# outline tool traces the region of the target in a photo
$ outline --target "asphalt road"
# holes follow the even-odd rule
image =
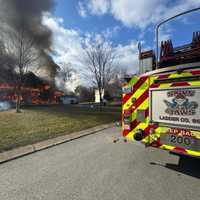
[[[95,200],[166,200],[200,200],[200,164],[198,160],[179,159],[179,157],[173,155],[169,155],[167,152],[144,147],[137,143],[124,143],[122,139],[116,143],[112,143],[113,137],[119,136],[120,128],[111,128],[100,133],[82,138],[15,160],[0,165],[0,200]]]

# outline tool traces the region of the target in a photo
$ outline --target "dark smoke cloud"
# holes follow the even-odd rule
[[[38,43],[38,45],[42,46],[43,48],[50,49],[51,43],[51,32],[47,27],[42,24],[42,18],[43,12],[51,12],[54,6],[54,0],[2,0],[0,1],[1,5],[0,11],[1,13],[1,19],[3,20],[14,29],[18,30],[23,27],[29,35],[30,37],[35,38]]]
[[[49,58],[51,63],[53,62],[50,56],[49,57],[49,52],[51,52],[52,38],[52,33],[47,27],[42,24],[42,19],[44,11],[45,12],[51,12],[53,9],[55,4],[54,0],[0,0],[0,22],[1,22],[7,25],[15,30],[20,30],[23,26],[23,28],[26,32],[26,35],[31,38],[34,38],[35,44],[35,48],[39,50],[43,61],[47,61],[46,64],[48,64],[48,62]]]

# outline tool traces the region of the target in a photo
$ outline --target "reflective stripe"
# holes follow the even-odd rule
[[[137,91],[137,89],[141,87],[143,83],[147,80],[148,77],[143,77],[141,78],[135,82],[136,83],[131,86],[133,88],[131,93],[124,95],[123,98],[122,103],[124,104],[128,103],[127,102],[132,96],[135,91]]]
[[[132,99],[134,98],[138,99],[143,93],[146,88],[148,89],[149,87],[149,81],[147,80],[146,79],[144,83],[143,81],[143,83],[140,88],[139,88],[133,93],[132,94],[126,102],[126,103],[123,104],[123,109],[130,109],[133,105]]]
[[[174,78],[190,76],[195,75],[200,75],[200,70],[193,70],[195,71],[180,73],[182,74],[171,74],[157,75],[149,77],[138,78],[138,80],[134,82],[133,80],[132,83],[134,89],[131,95],[126,97],[126,101],[123,101],[123,109],[131,109],[132,111],[131,117],[132,119],[132,130],[130,131],[124,131],[124,137],[125,135],[128,139],[133,140],[133,136],[135,133],[137,129],[143,129],[146,135],[145,138],[141,141],[144,143],[152,144],[152,146],[167,150],[172,151],[179,153],[187,154],[195,156],[200,156],[200,152],[188,150],[183,148],[168,145],[160,143],[160,135],[167,132],[170,128],[168,127],[158,127],[154,124],[149,124],[149,116],[148,110],[149,104],[149,100],[148,96],[149,92],[149,88],[168,88],[172,87],[191,86],[199,86],[200,84],[200,80],[194,81],[185,82],[163,83],[156,84],[153,82],[157,79],[161,79]],[[145,116],[146,122],[141,122],[137,121],[137,110],[140,109],[145,110]],[[154,137],[155,135],[158,139],[158,140],[155,144],[154,140],[155,141],[149,134],[151,128],[154,128],[155,132]],[[200,132],[198,131],[191,131],[196,138],[200,138]],[[137,99],[136,100],[133,104],[132,99],[133,98]],[[134,86],[138,86],[136,87],[134,88]]]

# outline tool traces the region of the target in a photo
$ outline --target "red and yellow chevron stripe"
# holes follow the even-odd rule
[[[170,146],[165,144],[161,144],[160,139],[160,135],[167,132],[171,128],[165,127],[161,127],[156,124],[151,124],[149,118],[149,88],[169,88],[173,87],[194,86],[200,86],[200,81],[181,82],[167,83],[155,83],[155,80],[160,79],[158,80],[170,78],[186,77],[196,75],[200,75],[200,70],[193,70],[191,71],[186,71],[180,74],[176,73],[158,74],[160,75],[142,76],[140,77],[134,76],[131,80],[126,86],[132,88],[131,92],[127,94],[123,94],[122,103],[123,105],[122,120],[123,136],[130,140],[133,140],[136,130],[140,129],[144,131],[145,135],[144,140],[143,138],[142,143],[147,144],[151,146],[171,151],[182,154],[188,154],[188,155],[200,157],[200,152],[193,151],[178,147],[174,146]],[[124,112],[130,112],[130,118],[129,116],[131,122],[129,128],[126,129],[124,122]],[[137,118],[138,110],[144,110],[144,116],[145,120],[141,122]],[[193,135],[200,140],[200,131],[192,131]],[[154,130],[154,134],[153,134],[155,138],[150,134],[151,130]]]

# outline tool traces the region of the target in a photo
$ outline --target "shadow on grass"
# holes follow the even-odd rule
[[[190,157],[182,156],[181,156],[180,155],[178,164],[175,164],[167,163],[164,165],[159,163],[151,162],[150,163],[151,165],[155,165],[167,168],[168,169],[176,171],[180,173],[188,175],[192,177],[199,178],[200,178],[200,159]]]

